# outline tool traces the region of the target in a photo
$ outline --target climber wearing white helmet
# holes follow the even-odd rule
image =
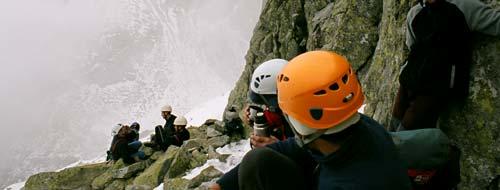
[[[248,96],[250,103],[250,105],[245,116],[249,118],[245,119],[251,123],[256,119],[253,117],[255,112],[262,112],[270,136],[260,136],[256,134],[252,134],[250,138],[251,145],[254,147],[263,147],[294,136],[293,132],[283,115],[281,110],[278,105],[277,96],[277,78],[282,69],[287,65],[288,61],[283,59],[274,59],[263,62],[254,71],[250,82]],[[235,167],[219,179],[217,183],[213,184],[213,188],[233,189],[237,189],[238,173],[238,167]]]
[[[170,145],[180,146],[182,145],[184,141],[188,140],[190,138],[190,134],[188,130],[186,129],[187,121],[185,117],[183,116],[178,116],[173,123],[174,127],[174,131],[168,134],[165,134],[163,142],[160,147],[164,150],[167,150]]]
[[[282,59],[270,59],[272,60],[265,61],[254,70],[249,87],[248,97],[251,103],[248,110],[247,115],[250,115],[249,120],[251,124],[255,119],[253,113],[259,112],[263,112],[265,120],[268,126],[270,136],[268,137],[252,134],[250,139],[251,143],[254,147],[262,147],[293,136],[293,134],[283,115],[281,110],[278,105],[277,98],[277,85],[276,81],[278,74],[289,61]]]
[[[176,116],[172,114],[172,108],[170,105],[166,104],[161,109],[161,116],[165,119],[165,123],[164,126],[159,125],[155,127],[155,134],[153,139],[152,137],[152,141],[154,141],[154,144],[158,145],[161,149],[165,150],[167,149],[169,145],[167,142],[166,137],[167,137],[171,136],[174,132],[175,131],[174,126],[174,122],[176,118]]]

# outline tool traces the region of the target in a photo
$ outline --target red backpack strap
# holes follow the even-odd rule
[[[436,174],[436,170],[424,170],[408,169],[408,175],[411,179],[414,184],[419,186],[424,185],[424,186],[429,184],[431,180],[434,176]]]

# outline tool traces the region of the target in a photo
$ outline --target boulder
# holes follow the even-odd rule
[[[110,166],[106,163],[100,163],[98,164],[94,164],[74,167],[65,169],[61,171],[57,172],[43,172],[29,177],[25,184],[24,189],[28,190],[35,189],[33,190],[44,189],[91,189],[91,184],[94,179],[98,176],[105,172]]]
[[[211,146],[216,149],[217,148],[221,147],[229,143],[229,137],[225,135],[221,136],[219,136],[208,139],[207,144],[209,146]]]
[[[153,188],[153,187],[146,185],[129,185],[127,186],[126,186],[125,190],[152,190]]]
[[[198,149],[203,149],[206,145],[207,144],[206,140],[196,138],[198,139],[192,139],[185,141],[183,145],[181,145],[187,149],[187,150]]]
[[[230,155],[231,156],[230,154],[229,154],[222,154],[221,156],[220,154],[217,158],[218,160],[222,162],[226,162]]]
[[[113,171],[113,178],[118,179],[127,179],[133,176],[139,172],[143,171],[148,165],[147,161],[141,161],[119,169]]]
[[[92,189],[103,189],[112,182],[113,178],[113,175],[115,171],[116,170],[126,166],[125,165],[122,159],[121,159],[116,162],[108,169],[103,173],[94,179],[91,184]]]
[[[197,150],[191,152],[192,158],[190,162],[190,168],[195,168],[201,166],[206,163],[206,162],[208,159],[208,155]]]
[[[204,126],[196,127],[190,127],[186,129],[190,132],[190,138],[193,139],[205,139],[207,138],[206,131],[206,125],[202,125]]]
[[[181,146],[178,151],[173,160],[171,166],[167,172],[166,177],[169,178],[175,178],[183,174],[189,169],[190,169],[190,163],[193,157],[192,156],[190,152],[183,146]]]
[[[155,152],[151,155],[149,159],[154,161],[159,159],[164,153],[163,151],[157,151]]]
[[[210,159],[218,158],[220,155],[221,154],[217,153],[213,147],[214,146],[209,146],[207,152],[209,160]]]
[[[149,167],[147,169],[134,179],[133,184],[134,185],[147,185],[151,187],[155,187],[159,185],[167,172],[172,167],[171,165],[173,162],[180,149],[180,148],[174,146],[170,146],[164,154]]]
[[[174,178],[172,179],[166,178],[163,185],[164,189],[165,190],[181,190],[188,189],[189,181],[189,180],[181,178]]]
[[[209,181],[215,178],[222,176],[223,174],[222,172],[216,169],[212,166],[210,166],[202,171],[199,175],[190,180],[188,187],[190,188],[194,188],[199,186],[204,182]]]
[[[210,137],[215,137],[220,136],[223,134],[217,130],[216,129],[212,127],[208,127],[206,131],[207,133],[207,137],[212,138]]]
[[[122,179],[118,179],[113,181],[112,180],[111,184],[110,184],[103,190],[121,190],[125,189],[125,188],[127,184],[127,180]]]
[[[151,147],[147,147],[143,146],[141,149],[145,154],[147,156],[151,156],[154,152],[154,151]]]

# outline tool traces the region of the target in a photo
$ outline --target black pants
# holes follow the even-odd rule
[[[302,190],[306,189],[306,179],[301,171],[299,166],[293,161],[287,157],[269,148],[258,148],[252,150],[246,154],[239,166],[238,180],[239,182],[239,190],[272,190],[277,189],[298,190]]]
[[[437,95],[420,95],[416,93],[406,89],[402,85],[399,89],[395,100],[392,114],[394,118],[398,119],[405,130],[421,129],[426,128],[437,128],[437,121],[441,112],[447,107],[448,103],[445,93]]]

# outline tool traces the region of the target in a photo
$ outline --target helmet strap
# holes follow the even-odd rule
[[[318,130],[314,133],[306,136],[301,135],[297,132],[293,126],[290,127],[295,135],[295,138],[294,138],[296,142],[299,147],[304,148],[304,146],[312,142],[322,136],[327,130]],[[288,117],[289,116],[285,116],[286,119],[289,124],[292,125]]]
[[[271,106],[270,102],[261,94],[259,94],[257,93],[259,97],[263,100],[268,110],[272,112],[276,112],[277,110],[278,109],[274,106]]]

